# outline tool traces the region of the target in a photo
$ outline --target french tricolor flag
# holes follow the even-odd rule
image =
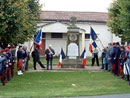
[[[89,50],[92,54],[93,53],[93,49],[92,44],[89,44]]]
[[[66,57],[64,52],[62,48],[61,47],[61,51],[59,60],[59,64],[60,68],[62,64],[62,59],[65,59]]]
[[[83,58],[83,67],[84,69],[87,61],[86,58],[86,49],[84,49],[83,54],[82,52],[81,58]]]
[[[35,38],[34,43],[34,44],[38,45],[39,48],[42,48],[42,30],[39,30]]]

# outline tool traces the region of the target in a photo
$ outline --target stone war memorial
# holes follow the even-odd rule
[[[80,49],[79,38],[80,28],[76,26],[76,20],[77,22],[76,17],[71,17],[70,21],[71,25],[66,29],[68,29],[67,33],[67,37],[66,52],[66,56],[67,56],[65,60],[64,58],[61,68],[83,68],[82,63],[82,59],[80,59]]]

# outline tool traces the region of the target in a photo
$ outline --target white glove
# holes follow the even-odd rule
[[[5,66],[8,67],[8,65]]]

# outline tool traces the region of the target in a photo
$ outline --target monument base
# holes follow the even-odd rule
[[[83,68],[82,61],[84,60],[80,59],[64,59],[62,63],[61,68]]]

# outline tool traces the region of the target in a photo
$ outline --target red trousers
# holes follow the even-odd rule
[[[23,66],[23,59],[19,59],[17,62],[17,70],[21,70]]]
[[[115,65],[116,64],[112,63],[112,73],[116,72],[115,71]]]

